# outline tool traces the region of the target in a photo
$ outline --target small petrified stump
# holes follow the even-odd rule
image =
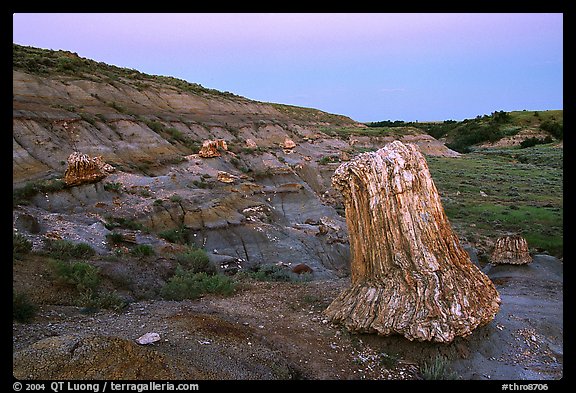
[[[287,137],[286,137],[283,143],[283,148],[286,149],[292,149],[296,147],[296,143],[291,139]]]
[[[217,139],[215,140],[205,140],[203,143],[201,148],[199,152],[199,156],[203,158],[207,158],[220,157],[221,155],[219,149],[228,150],[227,144],[225,140],[221,139]]]
[[[495,264],[513,264],[518,265],[532,263],[532,258],[529,252],[528,245],[526,239],[519,235],[515,234],[516,235],[505,235],[497,239],[495,245],[494,249],[491,255],[491,262]]]
[[[89,155],[78,152],[73,152],[67,159],[68,166],[64,175],[64,181],[67,186],[75,186],[100,181],[110,173],[114,171],[114,167],[104,162],[100,156],[90,157]]]
[[[500,297],[491,280],[473,264],[451,228],[424,158],[414,145],[394,141],[376,152],[362,154],[338,167],[332,179],[333,186],[343,194],[351,249],[351,286],[337,297],[324,312],[327,318],[333,322],[342,324],[352,331],[367,333],[375,332],[382,335],[400,334],[411,340],[445,342],[450,342],[457,336],[468,336],[475,328],[491,321],[499,310]]]

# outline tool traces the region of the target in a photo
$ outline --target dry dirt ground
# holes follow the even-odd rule
[[[334,297],[350,283],[348,278],[291,283],[242,280],[232,297],[206,296],[200,299],[179,302],[154,300],[132,303],[120,313],[104,310],[93,312],[70,306],[42,306],[35,320],[28,324],[13,322],[13,373],[17,378],[66,379],[318,379],[326,380],[369,379],[421,379],[423,362],[441,355],[448,359],[448,371],[442,375],[465,379],[534,380],[560,379],[563,374],[563,262],[545,255],[537,255],[529,266],[484,266],[484,270],[494,281],[502,299],[501,310],[489,325],[479,328],[469,337],[457,339],[450,345],[412,342],[400,337],[350,334],[344,329],[327,322],[321,313]],[[137,345],[134,340],[148,332],[158,333],[161,340],[146,346]]]

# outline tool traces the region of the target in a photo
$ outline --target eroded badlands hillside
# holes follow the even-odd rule
[[[15,46],[13,81],[13,186],[17,190],[32,182],[63,178],[69,156],[73,151],[99,157],[116,171],[100,182],[37,193],[26,200],[26,206],[16,197],[15,220],[22,215],[38,222],[33,238],[39,248],[41,239],[47,235],[68,240],[89,242],[101,255],[112,252],[106,240],[112,226],[120,220],[138,222],[146,231],[136,231],[136,242],[160,248],[168,244],[156,236],[160,231],[185,228],[187,237],[220,261],[240,259],[248,265],[283,262],[308,264],[320,274],[333,275],[345,269],[348,253],[344,220],[336,211],[342,207],[330,185],[330,178],[336,166],[359,152],[380,147],[395,138],[417,143],[423,151],[436,155],[455,154],[431,137],[409,127],[390,137],[350,136],[346,138],[333,136],[338,131],[366,127],[349,118],[312,109],[259,102],[171,78],[151,76],[81,58],[70,52],[55,52]],[[197,154],[206,140],[224,140],[228,150],[220,149],[218,157],[204,158]]]

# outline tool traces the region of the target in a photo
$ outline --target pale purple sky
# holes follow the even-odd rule
[[[563,15],[535,13],[501,14],[496,13],[444,14],[350,13],[208,14],[94,14],[22,13],[13,15],[13,42],[24,45],[77,52],[81,56],[151,74],[173,76],[211,88],[227,91],[253,99],[315,108],[348,116],[359,121],[397,120],[420,121],[470,118],[495,111],[563,109]]]

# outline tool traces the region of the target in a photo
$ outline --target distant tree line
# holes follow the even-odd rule
[[[462,121],[446,120],[442,122],[430,123],[406,122],[399,120],[393,121],[389,120],[367,123],[367,127],[405,127],[409,126],[418,128],[437,139],[446,138],[447,141],[446,146],[461,153],[465,153],[470,151],[472,146],[478,144],[486,142],[493,143],[506,136],[513,135],[519,131],[521,127],[514,127],[513,119],[510,113],[501,110],[493,112],[489,115],[480,115],[473,119],[466,119]],[[522,147],[527,147],[542,143],[550,143],[553,137],[559,139],[563,139],[563,125],[554,120],[545,120],[540,125],[540,129],[549,133],[551,137],[543,138],[545,139],[531,138],[527,139]]]

